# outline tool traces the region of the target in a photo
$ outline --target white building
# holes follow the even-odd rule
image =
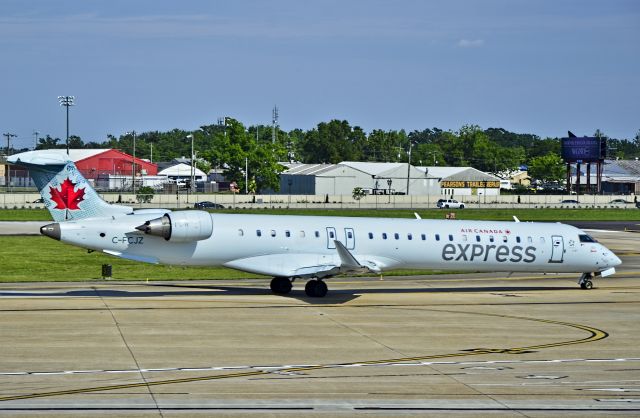
[[[358,162],[345,161],[338,164],[317,164],[281,163],[289,169],[280,174],[280,194],[329,195],[351,195],[355,187],[360,187],[370,194],[406,194],[408,181],[410,195],[439,194],[439,186],[436,178],[406,163],[392,163]]]
[[[192,167],[189,165],[183,163],[179,163],[164,169],[158,172],[158,176],[165,176],[169,179],[175,181],[183,181],[190,180]],[[200,170],[196,167],[194,167],[194,174],[196,182],[204,182],[207,178],[207,174]]]

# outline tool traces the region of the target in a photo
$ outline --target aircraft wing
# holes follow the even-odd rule
[[[341,242],[335,240],[336,250],[335,255],[317,254],[299,254],[283,253],[264,255],[234,260],[223,264],[227,267],[254,273],[278,277],[293,277],[306,278],[315,277],[322,278],[329,277],[344,273],[379,273],[382,269],[390,264],[394,264],[394,260],[378,259],[371,257],[362,257],[358,261]]]

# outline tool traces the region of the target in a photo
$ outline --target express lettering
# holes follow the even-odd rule
[[[125,236],[119,237],[115,236],[113,237],[112,238],[112,243],[115,244],[131,244],[129,245],[143,244],[144,237],[142,236]]]
[[[491,258],[500,263],[508,262],[520,262],[531,263],[536,260],[535,252],[536,248],[532,246],[525,247],[519,246],[509,247],[505,245],[458,244],[447,244],[443,247],[442,254],[442,259],[446,261],[481,261],[486,262]]]

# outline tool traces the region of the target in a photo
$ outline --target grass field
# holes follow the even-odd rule
[[[162,266],[136,262],[121,259],[96,252],[89,253],[85,250],[44,237],[36,236],[0,236],[0,282],[63,281],[83,281],[101,278],[101,264],[109,264],[113,265],[113,278],[121,280],[182,280],[256,278],[260,276],[224,268],[188,267]]]
[[[188,267],[156,265],[125,260],[97,252],[88,253],[86,250],[56,241],[46,237],[36,236],[0,236],[0,282],[87,281],[101,278],[101,264],[112,264],[113,280],[214,280],[252,278],[264,278],[264,276],[241,272],[223,267]],[[420,270],[396,270],[383,274],[387,276],[414,274],[435,274],[440,272]]]
[[[423,219],[443,219],[446,213],[455,211],[457,219],[496,220],[512,220],[514,215],[523,221],[564,221],[568,220],[579,221],[605,221],[610,220],[623,221],[628,220],[632,221],[640,220],[640,210],[634,209],[620,209],[611,208],[607,209],[482,209],[444,210],[432,209],[422,210],[400,209],[366,209],[261,209],[228,209],[215,211],[219,213],[250,213],[304,215],[344,216],[385,217],[412,218],[416,211]],[[0,221],[27,221],[52,220],[49,212],[43,209],[6,209],[0,211]]]

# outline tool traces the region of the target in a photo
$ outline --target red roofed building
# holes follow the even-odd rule
[[[68,159],[73,161],[78,169],[85,178],[96,184],[96,180],[109,181],[110,176],[127,176],[131,178],[134,167],[134,160],[132,156],[116,149],[70,149]],[[156,164],[137,158],[135,160],[135,176],[138,178],[142,176],[156,176],[158,172],[158,168]],[[12,167],[10,174],[12,184],[16,186],[31,186],[32,184],[27,170],[20,167]],[[51,149],[47,150],[39,150],[39,152],[50,154],[59,154],[63,157],[67,157],[65,149]]]
[[[69,156],[86,179],[92,179],[103,178],[109,175],[126,175],[131,176],[134,164],[134,160],[132,156],[116,149],[73,149],[69,151]],[[135,158],[135,172],[136,176],[145,175],[157,175],[158,170],[157,165],[141,159]],[[65,150],[56,150],[65,153]]]

